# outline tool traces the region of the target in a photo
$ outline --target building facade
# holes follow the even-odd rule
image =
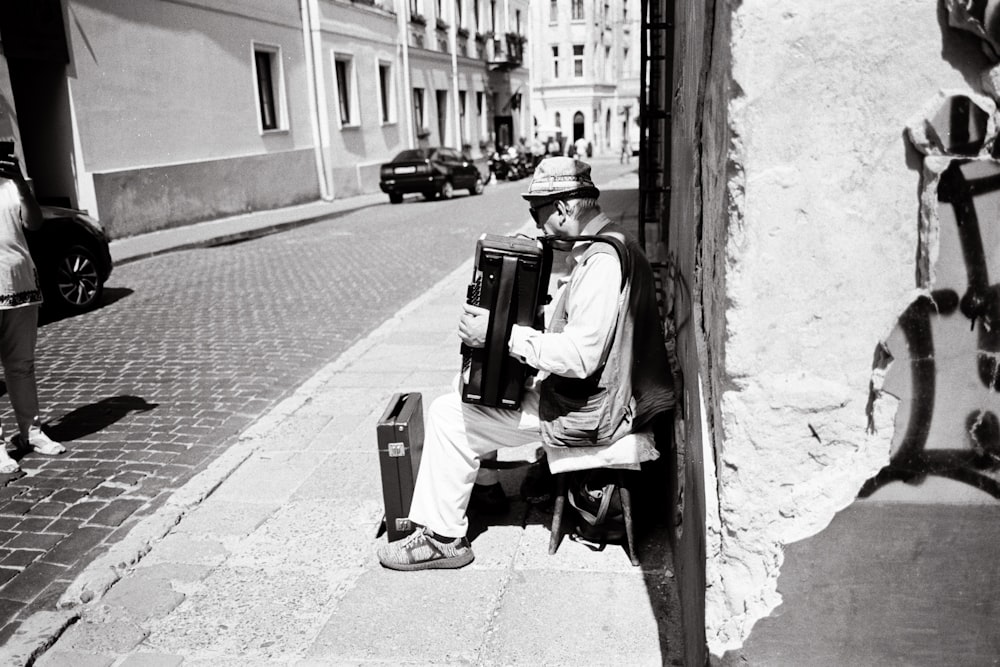
[[[0,64],[0,134],[13,136],[40,200],[83,208],[102,219],[112,239],[247,212],[378,191],[378,166],[400,151],[421,143],[466,146],[471,156],[480,159],[501,128],[511,142],[523,136],[527,104],[519,104],[529,73],[509,45],[523,48],[528,1],[440,0],[11,0],[0,17],[0,38],[5,56]]]
[[[531,48],[534,131],[543,142],[551,137],[557,138],[565,151],[566,146],[582,138],[587,144],[592,155],[619,155],[626,140],[629,151],[638,147],[640,74],[639,59],[640,2],[636,0],[607,0],[595,2],[580,0],[546,0],[533,3]]]

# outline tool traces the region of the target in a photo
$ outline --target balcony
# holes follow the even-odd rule
[[[494,38],[488,44],[488,60],[490,69],[511,69],[522,66],[524,46],[527,40],[524,36],[516,33],[506,33],[502,39]]]

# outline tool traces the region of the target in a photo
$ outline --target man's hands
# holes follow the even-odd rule
[[[480,307],[469,304],[464,304],[464,312],[460,319],[459,326],[459,337],[466,346],[473,348],[481,348],[485,346],[488,328],[490,311]]]

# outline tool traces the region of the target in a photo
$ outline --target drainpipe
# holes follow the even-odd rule
[[[450,23],[449,35],[451,54],[453,101],[455,129],[455,147],[461,152],[462,135],[461,118],[459,103],[457,49],[457,23],[458,19],[457,4],[458,0],[454,0],[451,4],[451,9],[452,19]]]
[[[300,8],[303,33],[308,92],[311,102],[309,106],[311,123],[314,139],[314,152],[321,196],[324,201],[332,201],[334,197],[333,188],[327,173],[326,148],[329,144],[328,133],[325,129],[325,121],[327,113],[322,75],[322,45],[319,24],[319,11],[316,0],[300,0]]]
[[[403,86],[403,96],[405,112],[405,121],[408,148],[412,149],[416,147],[414,124],[414,113],[412,95],[411,75],[409,61],[408,30],[408,12],[405,0],[397,0],[396,7],[398,34],[398,40],[401,52],[401,63]]]

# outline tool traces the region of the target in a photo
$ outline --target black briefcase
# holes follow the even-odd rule
[[[385,512],[383,525],[388,534],[388,541],[398,540],[413,532],[414,528],[408,517],[423,444],[424,435],[421,393],[394,393],[378,423],[377,432],[382,487]]]

